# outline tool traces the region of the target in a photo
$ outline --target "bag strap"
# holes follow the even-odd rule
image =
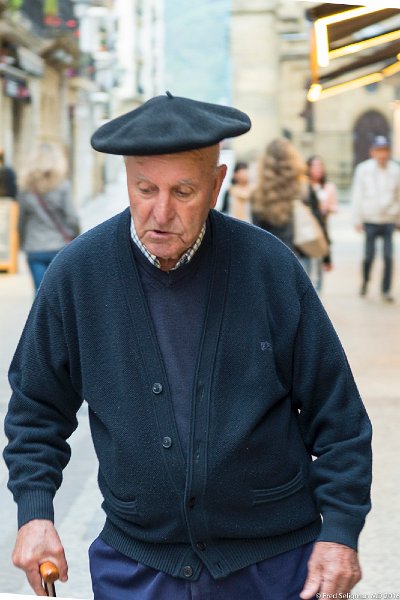
[[[71,242],[73,238],[67,232],[63,226],[54,213],[50,209],[44,198],[39,193],[34,193],[39,203],[56,228],[62,236],[65,242],[67,243]]]

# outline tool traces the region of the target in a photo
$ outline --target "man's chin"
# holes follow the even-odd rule
[[[171,261],[175,260],[177,262],[182,254],[186,251],[184,250],[180,251],[175,251],[164,244],[160,243],[151,243],[149,244],[145,244],[147,249],[150,253],[158,258],[158,259],[166,261]]]

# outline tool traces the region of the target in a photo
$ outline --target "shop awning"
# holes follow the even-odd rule
[[[338,4],[324,3],[307,10],[307,17],[312,23],[311,64],[312,79],[308,97],[309,101],[313,101],[352,89],[380,81],[385,78],[400,72],[400,10],[392,8],[376,8]]]

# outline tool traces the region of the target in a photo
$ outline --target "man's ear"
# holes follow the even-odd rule
[[[222,164],[217,167],[215,176],[213,194],[212,201],[209,208],[215,208],[220,190],[223,182],[225,178],[227,171],[227,165]]]

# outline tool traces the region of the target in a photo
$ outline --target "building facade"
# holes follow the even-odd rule
[[[54,28],[49,28],[45,23],[46,16],[40,3],[30,2],[26,12],[22,3],[19,10],[8,9],[4,2],[1,7],[0,22],[0,74],[2,85],[0,92],[0,143],[4,149],[7,160],[18,170],[34,140],[58,142],[68,147],[70,141],[68,137],[68,112],[66,102],[68,84],[67,69],[77,60],[79,53],[78,45],[73,33],[76,29],[77,22],[73,20],[72,4],[67,17]],[[68,7],[64,4],[66,11]]]
[[[4,148],[6,161],[19,171],[34,142],[49,141],[61,144],[68,152],[75,202],[79,205],[103,190],[106,183],[116,175],[116,160],[90,151],[90,137],[94,130],[105,121],[137,106],[152,96],[163,91],[163,0],[60,0],[46,4],[39,0],[0,0],[0,78],[2,85],[0,92],[0,146]],[[48,5],[54,8],[47,14],[43,8]]]
[[[109,119],[135,108],[151,97],[163,91],[164,72],[163,53],[163,0],[93,0],[79,3],[77,15],[80,23],[80,49],[83,63],[92,70],[92,86],[84,85],[78,91],[76,101],[77,125],[75,129],[77,134],[75,147],[76,167],[80,172],[76,179],[77,183],[75,193],[81,204],[91,194],[101,192],[105,184],[117,176],[120,165],[119,157],[107,156],[86,152],[90,145],[90,135],[96,128]],[[87,173],[93,173],[92,182],[88,180]]]
[[[234,141],[236,155],[251,161],[256,159],[270,140],[279,135],[289,136],[305,158],[314,154],[320,155],[326,163],[330,177],[343,189],[347,189],[350,183],[354,165],[368,155],[367,141],[373,132],[391,134],[395,142],[395,152],[399,152],[396,133],[400,119],[397,105],[400,98],[400,76],[396,75],[379,83],[347,92],[312,104],[306,101],[306,94],[310,81],[310,24],[305,17],[305,8],[314,4],[292,0],[233,0],[232,9],[231,41],[233,72],[233,104],[248,112],[253,120],[253,128],[249,134]]]

